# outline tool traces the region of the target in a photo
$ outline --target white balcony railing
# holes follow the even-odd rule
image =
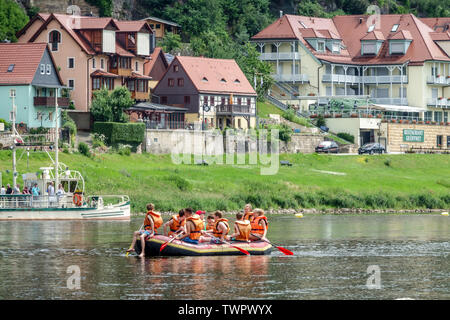
[[[375,103],[391,105],[408,105],[408,103],[407,98],[371,98],[369,99]]]
[[[431,98],[427,100],[427,104],[428,106],[443,107],[450,107],[450,99],[442,98],[443,99],[435,98]]]
[[[261,53],[260,55],[260,59],[263,60],[300,60],[300,54],[297,52],[282,52],[276,53]]]
[[[391,83],[407,83],[408,80],[406,75],[400,76],[402,75],[384,76],[357,76],[353,75],[331,74],[324,74],[322,80],[324,82],[347,83],[363,83],[368,84]]]
[[[427,76],[427,83],[430,84],[448,85],[450,85],[450,78],[449,78],[445,76],[441,76],[437,77],[433,76],[429,76],[428,78]]]
[[[283,74],[279,75],[275,74],[276,75],[272,75],[275,81],[282,82],[308,82],[309,80],[308,75],[306,74]]]

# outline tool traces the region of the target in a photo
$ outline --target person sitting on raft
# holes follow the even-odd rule
[[[208,215],[205,228],[205,231],[208,231],[213,230],[215,222],[214,216],[212,215]]]
[[[154,212],[154,204],[151,203],[147,205],[147,213],[144,219],[144,230],[135,231],[133,235],[133,239],[130,248],[127,252],[135,251],[134,247],[138,237],[140,238],[142,251],[139,257],[144,257],[145,253],[145,241],[155,235],[158,228],[163,224],[163,220],[160,213]]]
[[[228,222],[228,219],[222,217],[222,212],[217,210],[214,214],[215,222],[212,230],[210,231],[205,232],[202,234],[206,235],[200,238],[200,242],[222,243],[222,242],[226,240],[226,237],[230,230]],[[211,233],[212,232],[213,237],[209,236]]]
[[[268,223],[267,218],[264,214],[264,211],[261,209],[256,209],[254,210],[255,216],[254,220],[251,223],[251,233],[249,238],[253,241],[262,240],[269,241],[266,237],[267,232],[268,228]]]
[[[251,223],[255,217],[255,215],[253,211],[252,210],[252,205],[250,204],[246,204],[244,208],[244,215],[243,220],[249,220]]]
[[[201,210],[197,210],[195,214],[199,216],[203,223],[203,227],[202,230],[206,230],[206,226],[205,215],[206,212]]]
[[[198,244],[201,234],[203,227],[203,222],[197,214],[193,214],[193,210],[190,208],[186,208],[184,211],[186,221],[185,228],[184,232],[176,236],[176,238],[185,242],[193,244]]]
[[[250,242],[249,238],[250,236],[251,228],[251,224],[249,220],[244,220],[244,216],[243,213],[237,213],[236,216],[236,220],[234,226],[234,231],[235,231],[232,235],[228,236],[228,240],[235,241],[246,242]]]
[[[165,223],[163,227],[164,229],[164,235],[173,236],[176,232],[181,232],[182,228],[184,231],[185,221],[185,216],[184,209],[181,209],[178,214],[179,215],[173,215],[170,220]],[[169,227],[169,231],[167,234],[167,227]]]

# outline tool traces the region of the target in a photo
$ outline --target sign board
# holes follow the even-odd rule
[[[408,129],[404,129],[403,132],[403,141],[406,142],[424,142],[424,130]]]

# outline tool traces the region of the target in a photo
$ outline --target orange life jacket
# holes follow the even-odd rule
[[[206,226],[206,230],[213,230],[214,226],[214,222],[212,223],[207,223]]]
[[[257,218],[256,216],[251,224],[251,232],[257,234],[264,234],[264,228],[263,226],[258,223],[261,222],[259,221],[264,220],[266,224],[266,228],[265,229],[268,230],[268,224],[267,217],[265,216],[258,216]]]
[[[191,230],[189,235],[188,237],[193,240],[197,240],[199,239],[201,235],[201,231],[203,228],[203,222],[198,215],[194,215],[190,217],[185,220],[190,221],[194,224],[194,230]]]
[[[213,233],[214,237],[218,237],[218,238],[222,236],[222,231],[218,229],[218,225],[221,221],[222,222],[226,225],[227,229],[226,233],[224,234],[226,235],[229,233],[230,229],[228,222],[228,219],[222,218],[217,220],[216,219],[213,229]]]
[[[146,216],[144,220],[144,229],[147,230],[151,230],[151,225],[149,219],[151,218],[153,221],[153,230],[156,234],[157,229],[163,224],[163,220],[160,213],[156,213],[151,211],[148,211]]]
[[[250,221],[246,220],[241,221],[239,220],[238,220],[234,223],[236,223],[239,233],[240,234],[235,237],[236,240],[245,241],[249,240],[250,233],[252,228],[251,225]]]
[[[185,225],[185,220],[183,219],[184,220],[180,222],[181,218],[179,215],[173,215],[171,219],[172,219],[172,223],[170,227],[169,236],[173,234],[178,231],[181,227]]]
[[[249,212],[245,213],[243,220],[249,220],[251,222],[253,221],[255,217],[253,212]]]

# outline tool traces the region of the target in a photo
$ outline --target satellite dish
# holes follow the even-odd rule
[[[81,11],[80,7],[79,7],[76,5],[71,5],[67,7],[66,12],[67,14],[72,15],[81,16]]]

